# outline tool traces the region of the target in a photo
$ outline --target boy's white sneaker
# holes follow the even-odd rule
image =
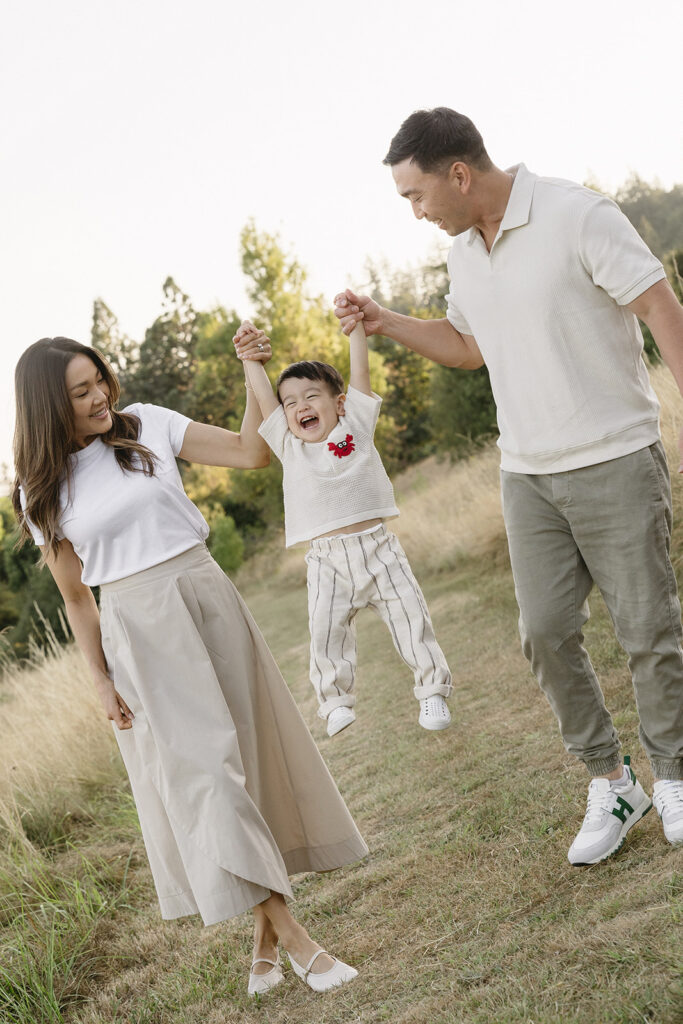
[[[342,706],[334,709],[330,712],[327,718],[327,732],[330,737],[335,735],[352,724],[356,718],[355,713],[351,707]]]
[[[629,776],[627,782],[611,783],[607,778],[593,778],[589,786],[587,808],[583,823],[568,852],[568,859],[573,866],[583,866],[597,863],[608,858],[620,848],[628,831],[652,808],[652,802],[636,779],[629,763],[629,757],[624,757],[624,763]]]
[[[666,839],[673,845],[683,844],[683,781],[677,780],[661,780],[655,783],[653,791],[653,803],[661,819]]]
[[[441,695],[437,694],[432,696],[420,699],[419,725],[428,730],[441,730],[447,728],[451,723],[451,715],[445,698]]]

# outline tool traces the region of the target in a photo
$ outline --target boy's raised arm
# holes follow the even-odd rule
[[[246,383],[247,387],[253,391],[264,419],[268,418],[279,405],[277,398],[274,393],[262,361],[263,357],[263,345],[269,342],[263,331],[259,331],[255,326],[248,321],[244,321],[241,325],[233,339],[237,355],[243,362]]]
[[[367,395],[371,395],[372,391],[370,383],[369,356],[367,339],[362,324],[358,323],[349,335],[350,361],[350,386]]]
[[[253,391],[265,421],[279,405],[263,365],[260,361],[244,358],[244,365],[245,376],[247,384]]]

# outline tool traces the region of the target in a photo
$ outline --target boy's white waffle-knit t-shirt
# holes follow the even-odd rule
[[[643,340],[636,316],[625,306],[666,276],[660,261],[654,256],[613,201],[571,181],[535,176],[522,165],[510,170],[516,175],[503,219],[490,253],[475,227],[455,238],[448,260],[450,282],[447,318],[458,331],[474,336],[489,372],[497,407],[502,470],[527,474],[541,474],[572,470],[623,456],[653,443],[659,438],[658,421],[659,407],[642,357]]]
[[[373,441],[381,400],[376,394],[367,395],[349,386],[346,398],[344,414],[324,441],[312,443],[299,439],[288,429],[284,409],[280,406],[259,426],[259,431],[283,466],[286,546],[310,540],[322,534],[369,519],[394,517],[398,515],[392,486]]]

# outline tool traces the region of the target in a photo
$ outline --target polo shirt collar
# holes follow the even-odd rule
[[[507,169],[507,173],[514,174],[514,179],[511,191],[497,237],[501,236],[504,231],[513,229],[528,224],[534,188],[537,176],[529,171],[524,164],[520,163]],[[479,230],[475,227],[471,227],[467,233],[467,244],[472,245],[476,238],[480,237]]]

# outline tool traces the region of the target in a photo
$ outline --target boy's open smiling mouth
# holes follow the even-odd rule
[[[302,430],[312,429],[317,426],[319,422],[319,418],[314,415],[309,415],[303,417],[300,422],[300,426]]]

